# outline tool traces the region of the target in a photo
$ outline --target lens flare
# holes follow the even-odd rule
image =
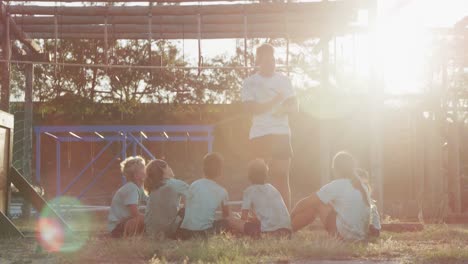
[[[46,250],[50,252],[58,252],[62,247],[64,243],[64,229],[61,224],[57,219],[51,218],[40,218],[38,222],[37,230],[38,230],[37,234],[37,238],[41,246]]]
[[[71,252],[79,250],[84,244],[88,238],[88,235],[90,220],[89,214],[76,198],[63,196],[56,198],[49,202],[50,205],[59,216],[58,218],[51,209],[45,208],[42,210],[36,226],[36,238],[43,249],[49,252]],[[61,218],[66,224],[62,224]]]

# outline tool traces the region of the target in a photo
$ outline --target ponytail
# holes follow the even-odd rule
[[[358,190],[361,194],[363,200],[368,207],[372,206],[371,205],[370,191],[371,192],[370,186],[367,180],[363,178],[359,175],[359,171],[364,171],[367,175],[367,172],[361,169],[357,168],[350,179],[354,188]],[[366,186],[367,190],[363,187]]]
[[[354,188],[358,190],[361,194],[365,204],[370,207],[371,203],[370,192],[370,187],[367,180],[368,174],[364,169],[357,168],[355,158],[348,152],[344,151],[340,151],[334,156],[332,164],[332,168],[337,177],[342,178],[348,178],[351,182]],[[367,190],[363,187],[366,186]]]

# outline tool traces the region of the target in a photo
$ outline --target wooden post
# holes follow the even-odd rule
[[[25,178],[30,182],[32,182],[32,130],[33,101],[32,97],[33,93],[34,73],[34,64],[25,64],[25,75],[26,79],[25,86],[25,95],[24,118],[24,129],[23,152],[23,158],[22,171]],[[25,201],[22,212],[24,218],[29,218],[31,210],[31,205],[29,201]]]
[[[2,81],[0,101],[0,110],[7,112],[9,112],[10,83],[10,65],[9,61],[11,60],[11,52],[10,29],[10,14],[2,14],[2,22],[4,27],[2,47],[3,55],[3,59],[7,61],[1,63],[2,67],[1,66]],[[2,9],[2,13],[5,11]]]
[[[378,63],[377,62],[376,32],[377,16],[377,1],[372,1],[369,9],[370,44],[370,76],[369,91],[371,96],[370,99],[370,149],[369,151],[370,155],[370,172],[372,179],[372,184],[375,190],[375,197],[377,200],[377,204],[382,213],[384,210],[384,197],[383,182],[384,184],[382,154],[383,149],[382,142],[382,121],[383,115],[382,111],[383,101],[383,88],[382,84],[379,80],[379,72],[377,68]]]
[[[454,122],[448,124],[448,163],[449,189],[450,197],[453,202],[453,212],[457,214],[462,213],[461,194],[461,180],[460,157],[460,125],[458,121],[454,119]]]
[[[320,123],[319,143],[320,155],[320,170],[321,184],[322,186],[328,183],[331,179],[331,172],[330,167],[331,161],[330,136],[330,132],[329,121],[321,116],[321,110],[319,111]],[[330,40],[329,36],[324,36],[321,38],[322,50],[321,75],[321,85],[322,93],[327,93],[329,88],[330,88],[329,83],[329,40]],[[328,106],[322,106],[320,108],[324,108]]]
[[[412,149],[412,169],[413,177],[415,184],[415,189],[413,190],[415,193],[415,198],[418,204],[418,219],[420,222],[424,222],[423,206],[425,189],[425,171],[424,160],[425,158],[424,141],[426,131],[424,125],[426,121],[422,117],[422,109],[416,109],[416,110],[412,117],[411,127]]]

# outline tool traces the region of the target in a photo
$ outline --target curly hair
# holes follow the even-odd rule
[[[145,167],[145,160],[140,156],[133,156],[127,158],[123,161],[120,164],[120,168],[122,173],[126,178],[129,181],[133,180],[134,175],[139,167]]]

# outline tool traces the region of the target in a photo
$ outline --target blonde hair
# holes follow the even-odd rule
[[[144,168],[146,163],[144,159],[140,156],[133,156],[127,158],[123,161],[120,164],[120,168],[123,175],[125,176],[128,181],[132,180],[135,173],[139,166]]]

